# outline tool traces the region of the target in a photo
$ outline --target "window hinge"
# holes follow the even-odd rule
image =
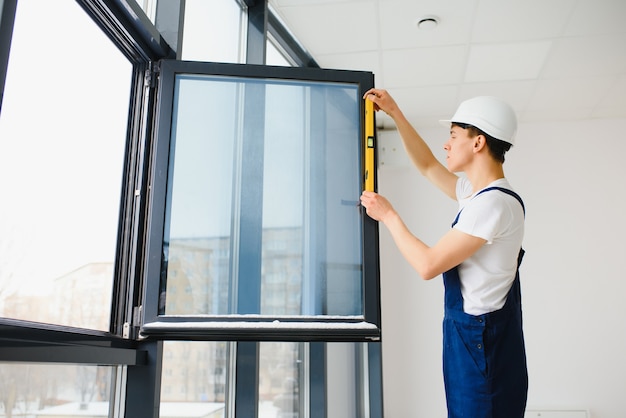
[[[126,321],[123,325],[123,329],[122,336],[125,339],[137,338],[136,337],[138,333],[138,330],[141,325],[142,317],[142,305],[133,307],[133,314],[132,323]]]
[[[140,306],[135,306],[133,309],[133,325],[137,327],[139,327],[140,326],[143,319],[142,316],[143,316],[142,305],[138,305]]]
[[[126,321],[123,325],[123,330],[122,337],[125,339],[129,339],[130,337],[130,324],[127,322]]]
[[[151,61],[148,66],[148,67],[145,71],[145,86],[151,88],[155,87],[159,77],[160,67],[158,62]]]

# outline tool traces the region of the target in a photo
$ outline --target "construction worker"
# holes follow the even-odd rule
[[[385,225],[403,256],[426,281],[442,275],[445,288],[445,312],[443,324],[443,371],[449,417],[494,418],[523,418],[527,399],[528,379],[522,323],[521,301],[518,269],[524,252],[522,248],[525,209],[521,198],[513,191],[504,174],[504,155],[514,143],[517,126],[516,115],[509,105],[494,97],[482,96],[463,101],[448,123],[451,135],[445,145],[447,168],[436,158],[426,143],[409,122],[388,92],[381,89],[370,89],[363,98],[373,101],[375,110],[382,110],[394,120],[408,155],[421,173],[448,196],[459,202],[459,212],[450,229],[435,245],[429,246],[411,233],[388,200],[375,192],[363,191],[361,201],[369,216]]]

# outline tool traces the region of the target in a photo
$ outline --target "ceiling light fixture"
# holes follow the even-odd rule
[[[438,18],[434,16],[426,16],[422,18],[417,20],[416,26],[421,30],[432,30],[436,28],[438,26],[439,22],[439,18]]]

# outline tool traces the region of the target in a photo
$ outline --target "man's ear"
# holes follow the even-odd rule
[[[480,134],[475,137],[474,138],[474,152],[477,152],[483,149],[486,144],[486,139],[483,134],[482,136]]]

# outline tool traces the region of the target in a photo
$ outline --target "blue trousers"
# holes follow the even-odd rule
[[[523,418],[526,405],[528,381],[525,350],[521,322],[521,313],[507,308],[506,310],[479,316],[468,315],[461,311],[446,310],[443,325],[444,344],[443,361],[444,378],[449,418],[467,417],[472,418]]]
[[[444,273],[445,299],[445,314],[443,324],[443,369],[449,418],[523,418],[526,405],[528,386],[528,379],[525,347],[522,326],[522,314],[519,269],[524,253],[521,248],[518,258],[518,268],[514,282],[508,294],[504,307],[497,311],[478,316],[469,315],[464,312],[459,273],[456,267]],[[499,188],[488,188],[480,192],[496,189],[512,195],[524,206],[520,197],[512,191]],[[453,223],[457,222],[459,214]]]

